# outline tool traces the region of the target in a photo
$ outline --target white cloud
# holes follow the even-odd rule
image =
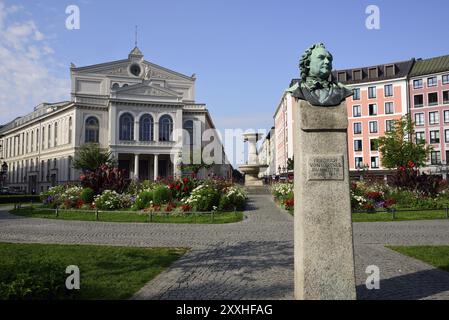
[[[4,123],[32,111],[35,106],[43,102],[54,102],[68,99],[70,90],[69,79],[52,74],[52,69],[55,63],[53,57],[54,51],[48,43],[44,35],[33,20],[21,20],[16,13],[20,13],[24,8],[17,6],[8,6],[0,0],[0,125]]]

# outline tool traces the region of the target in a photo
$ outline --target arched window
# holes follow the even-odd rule
[[[185,141],[184,144],[189,145],[193,145],[194,138],[193,134],[193,130],[194,124],[192,120],[189,120],[184,123],[184,130],[186,131],[185,134],[187,134],[187,135],[184,140]]]
[[[159,123],[159,141],[170,141],[170,137],[172,133],[173,129],[173,123],[172,119],[169,115],[165,115],[160,118]]]
[[[119,139],[127,141],[134,140],[134,119],[132,115],[128,113],[124,113],[120,118],[119,133]]]
[[[99,141],[99,122],[97,118],[95,117],[90,117],[86,119],[85,126],[85,142],[88,143],[98,143]]]
[[[153,141],[153,132],[154,126],[153,117],[148,114],[144,114],[140,119],[140,130],[139,135],[140,141]]]
[[[112,86],[112,89],[115,90],[121,87],[120,86],[118,83],[114,83]]]

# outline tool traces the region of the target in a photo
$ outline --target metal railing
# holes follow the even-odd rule
[[[395,208],[383,210],[370,211],[364,210],[366,211],[351,211],[352,214],[371,214],[373,215],[381,213],[389,213],[392,215],[392,219],[395,220],[397,216],[398,213],[403,212],[423,212],[440,211],[444,211],[445,213],[445,218],[449,220],[449,207],[445,207],[447,208],[438,208],[424,209],[426,208],[420,209],[401,209],[399,210]]]

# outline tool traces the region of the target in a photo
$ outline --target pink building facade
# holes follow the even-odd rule
[[[376,171],[383,171],[381,155],[378,148],[378,139],[394,128],[394,122],[408,113],[408,84],[407,77],[413,65],[413,60],[408,61],[362,68],[337,71],[333,74],[338,80],[354,90],[354,96],[348,97],[346,101],[348,116],[348,141],[349,165],[351,171],[363,170]]]
[[[274,118],[275,127],[274,125],[275,145],[275,159],[274,164],[275,168],[270,171],[274,173],[279,174],[287,167],[288,159],[293,157],[293,125],[292,121],[293,117],[292,110],[293,102],[293,98],[290,93],[285,92],[281,98],[275,113]]]
[[[409,79],[410,103],[410,111],[412,118],[415,123],[415,134],[413,138],[416,141],[423,140],[433,148],[424,171],[431,173],[446,173],[441,172],[441,164],[448,164],[449,156],[449,56],[444,56],[430,59],[416,61]]]

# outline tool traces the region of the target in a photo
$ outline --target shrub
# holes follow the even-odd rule
[[[123,192],[128,186],[129,180],[125,179],[124,171],[116,167],[112,167],[107,165],[102,165],[94,171],[87,171],[80,176],[82,186],[86,188],[90,188],[94,190],[96,194],[100,194],[103,190],[114,190],[118,192]]]
[[[66,186],[62,185],[58,185],[58,186],[53,187],[46,191],[40,194],[41,201],[42,201],[44,205],[47,205],[53,208],[62,204],[61,197],[61,195],[65,192]]]
[[[293,189],[294,185],[290,183],[279,183],[272,186],[271,191],[276,200],[280,201],[282,203],[286,200],[293,198]]]
[[[184,204],[188,205],[194,208],[198,211],[211,211],[214,207],[218,207],[220,199],[220,193],[210,185],[203,184],[194,189],[189,197],[183,200]]]
[[[151,191],[142,191],[142,192],[138,194],[132,207],[133,210],[141,210],[149,206],[151,203],[153,199],[153,192]]]
[[[74,187],[67,188],[61,195],[60,197],[61,207],[66,209],[75,208],[80,208],[84,203],[81,199],[81,194],[83,190],[83,188],[78,186],[74,186]]]
[[[171,199],[171,192],[168,186],[164,185],[157,185],[153,191],[153,202],[155,205],[159,205],[159,206],[170,201]]]
[[[85,188],[81,193],[80,198],[84,203],[91,203],[95,200],[94,199],[95,194],[93,189],[89,188]]]
[[[96,195],[94,202],[95,207],[101,210],[114,210],[122,208],[122,204],[121,197],[116,191],[106,190],[100,195]]]
[[[243,188],[236,186],[232,186],[225,190],[225,193],[221,196],[218,208],[222,211],[223,210],[232,210],[234,209],[239,210],[243,210],[246,202],[247,196]]]

